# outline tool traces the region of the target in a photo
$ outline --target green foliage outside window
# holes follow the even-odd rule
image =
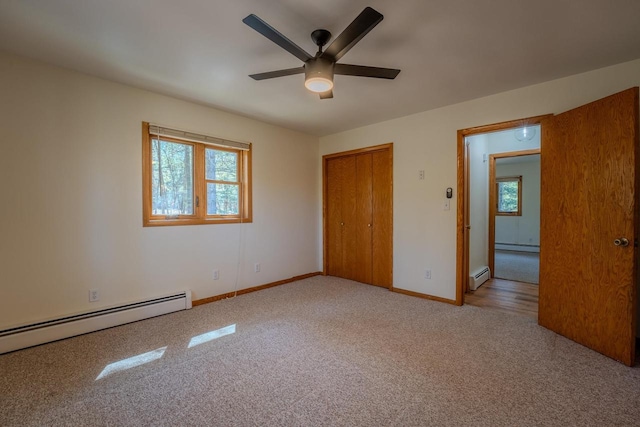
[[[205,151],[205,163],[207,186],[207,215],[237,215],[239,211],[239,193],[238,174],[238,153],[207,148]]]
[[[521,177],[511,177],[507,178],[497,178],[497,215],[521,215],[521,186],[522,182]]]

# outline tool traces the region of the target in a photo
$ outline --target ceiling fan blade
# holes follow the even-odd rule
[[[323,56],[330,56],[336,62],[345,54],[383,19],[383,15],[370,7],[366,7],[355,19],[327,48],[323,53]]]
[[[267,79],[280,77],[297,74],[301,74],[305,72],[304,67],[298,67],[294,68],[286,69],[274,71],[248,75],[255,80],[263,80]]]
[[[298,58],[302,61],[305,62],[313,57],[305,51],[283,35],[257,16],[252,14],[243,19],[244,23],[272,41]]]
[[[333,91],[331,90],[328,91],[320,93],[319,94],[320,99],[328,99],[333,98]]]
[[[366,77],[389,79],[394,79],[402,71],[398,69],[394,69],[375,67],[344,64],[335,64],[334,70],[334,74],[339,75],[346,75]]]

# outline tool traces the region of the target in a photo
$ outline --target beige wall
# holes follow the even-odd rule
[[[455,299],[456,255],[456,131],[460,129],[549,113],[559,113],[630,87],[640,85],[640,59],[631,62],[450,106],[392,120],[321,138],[320,153],[325,154],[394,141],[394,287],[406,289],[449,299]],[[447,186],[455,189],[450,211],[443,211],[442,204]],[[424,279],[424,268],[432,268],[432,280]],[[418,172],[422,169],[426,170],[426,180],[418,180]]]
[[[245,288],[320,270],[319,231],[321,208],[318,193],[320,178],[318,138],[290,131],[228,113],[5,54],[0,54],[0,183],[0,328],[160,295],[188,288],[196,299],[221,294],[235,289],[236,269],[240,259],[238,288]],[[253,224],[142,228],[141,125],[144,120],[253,144]],[[88,303],[88,289],[100,290],[101,302]],[[212,269],[220,269],[220,280],[212,280]],[[253,273],[253,264],[261,262],[261,273]]]

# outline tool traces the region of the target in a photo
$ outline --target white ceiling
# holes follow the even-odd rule
[[[640,0],[424,0],[372,1],[343,0],[1,0],[0,5],[0,49],[130,85],[186,99],[314,135],[325,135],[618,63],[640,58]],[[340,62],[402,69],[394,81],[347,76],[335,76],[334,99],[321,100],[303,87],[303,74],[255,82],[247,74],[301,66],[299,60],[242,23],[243,18],[253,12],[313,55],[315,48],[309,36],[313,29],[326,28],[336,37],[368,5],[382,13],[385,19],[342,58]]]

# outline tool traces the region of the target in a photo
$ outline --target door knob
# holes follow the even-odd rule
[[[625,247],[629,245],[629,240],[626,238],[619,238],[614,240],[614,245],[616,246],[620,246]]]
[[[341,222],[340,225],[343,226],[344,226],[344,222]]]
[[[368,227],[371,227],[371,224],[369,222]]]

